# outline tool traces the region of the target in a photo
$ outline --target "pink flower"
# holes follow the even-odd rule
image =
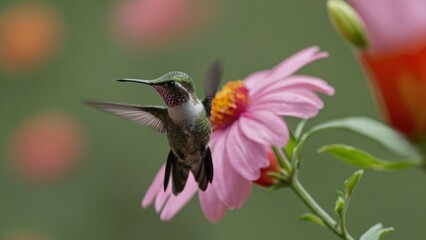
[[[351,4],[362,18],[366,25],[370,44],[370,51],[378,52],[382,52],[392,51],[396,48],[406,45],[408,43],[417,41],[420,38],[426,38],[426,14],[424,14],[424,9],[426,9],[426,1],[422,0],[408,0],[404,1],[398,0],[350,0]]]
[[[326,52],[319,52],[319,47],[311,47],[292,56],[272,69],[253,73],[241,81],[228,82],[216,96],[213,102],[211,121],[214,131],[210,143],[213,156],[215,176],[213,182],[205,192],[199,192],[200,203],[205,216],[212,222],[221,221],[227,209],[236,209],[241,207],[250,195],[253,182],[261,176],[261,169],[269,166],[268,152],[271,145],[282,146],[286,145],[289,135],[287,125],[281,116],[292,116],[305,119],[315,116],[323,106],[323,102],[314,92],[318,92],[332,95],[335,90],[324,81],[314,77],[293,74],[308,63],[327,56]],[[157,212],[161,212],[161,220],[169,220],[197,193],[198,189],[193,177],[189,178],[187,185],[181,195],[173,196],[169,187],[165,193],[162,188],[162,182],[164,174],[164,165],[158,173],[141,203],[144,208],[155,202],[155,208]]]
[[[57,113],[44,113],[28,119],[18,127],[16,132],[13,137],[11,144],[11,154],[17,169],[24,179],[32,183],[52,183],[60,180],[72,170],[78,162],[84,150],[85,140],[85,135],[79,122],[69,116]]]
[[[116,10],[116,16],[114,20],[115,31],[123,38],[139,47],[147,48],[156,47],[154,48],[163,47],[174,42],[182,37],[191,35],[202,26],[210,16],[210,12],[206,3],[202,1],[192,0],[120,0]]]
[[[426,7],[426,0],[350,0],[352,5],[365,23],[371,48],[358,54],[368,72],[382,111],[388,123],[414,140],[419,140],[426,136],[426,54],[426,15],[424,11]]]

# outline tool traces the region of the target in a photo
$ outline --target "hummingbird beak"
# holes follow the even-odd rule
[[[130,82],[141,83],[150,85],[154,85],[155,84],[155,80],[148,80],[136,79],[125,78],[121,79],[117,79],[116,81],[123,82]]]

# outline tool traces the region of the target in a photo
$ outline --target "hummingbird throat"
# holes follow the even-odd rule
[[[190,97],[188,93],[182,89],[179,89],[175,91],[170,90],[161,85],[154,85],[153,87],[157,90],[162,97],[164,101],[168,107],[173,107],[181,105],[186,102],[190,99]]]

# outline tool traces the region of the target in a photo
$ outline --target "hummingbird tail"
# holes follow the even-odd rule
[[[192,165],[191,170],[195,178],[198,183],[199,188],[204,192],[207,188],[209,182],[211,183],[213,179],[213,166],[210,148],[207,148],[206,154],[201,161],[197,164]]]
[[[207,148],[206,155],[197,163],[193,164],[189,166],[179,161],[171,149],[167,159],[164,180],[164,191],[166,191],[169,181],[170,173],[172,177],[172,191],[174,195],[177,195],[184,190],[188,177],[190,170],[198,183],[199,188],[204,191],[208,188],[208,183],[212,183],[213,177],[213,166],[210,148]]]
[[[186,165],[178,161],[178,159],[171,149],[170,151],[167,159],[164,180],[164,192],[167,189],[170,177],[170,173],[172,176],[172,191],[175,196],[176,196],[181,192],[182,192],[185,186],[188,176],[190,168]]]
[[[177,196],[180,192],[182,192],[186,184],[189,173],[190,167],[184,164],[179,161],[174,161],[172,164],[171,170],[172,174],[172,183],[173,185],[172,190],[173,194]]]

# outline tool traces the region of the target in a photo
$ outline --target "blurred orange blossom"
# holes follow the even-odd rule
[[[60,14],[56,9],[45,3],[34,1],[28,1],[21,3],[13,4],[0,12],[0,71],[5,71],[9,73],[21,74],[38,67],[50,59],[53,54],[57,51],[63,36],[63,26]]]

